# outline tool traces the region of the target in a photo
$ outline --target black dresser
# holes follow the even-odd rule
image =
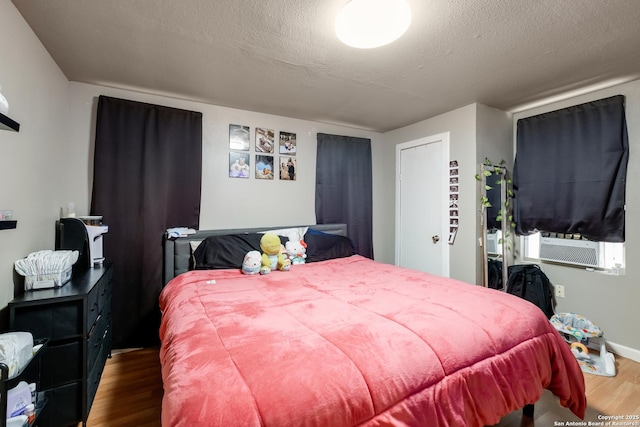
[[[27,331],[33,334],[34,339],[49,338],[48,345],[41,357],[41,381],[40,390],[46,393],[48,402],[38,421],[40,427],[60,427],[74,425],[81,421],[85,425],[95,396],[105,363],[111,352],[111,312],[112,264],[106,260],[103,266],[73,272],[72,280],[60,288],[27,292],[9,303],[10,331]]]

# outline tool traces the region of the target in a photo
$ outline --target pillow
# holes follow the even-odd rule
[[[336,258],[348,257],[355,254],[355,250],[351,240],[347,237],[325,233],[314,230],[311,232],[307,232],[304,237],[304,240],[307,245],[306,252],[307,255],[306,262],[316,262]]]
[[[190,270],[194,269],[196,264],[195,257],[195,252],[196,250],[202,242],[202,240],[191,240],[193,241],[189,241],[190,249],[190,253],[191,255],[189,259],[189,268]]]
[[[279,236],[288,238],[286,240],[298,241],[302,240],[304,236],[308,229],[308,227],[292,227],[290,228],[279,229],[273,230],[267,230],[263,233],[269,232],[277,234]]]
[[[312,228],[308,228],[307,232],[306,232],[305,236],[308,235],[314,234],[315,235],[330,235],[330,234],[323,231],[317,230]]]
[[[235,234],[210,236],[204,239],[194,252],[195,269],[230,269],[241,268],[244,257],[250,250],[256,250],[262,253],[260,246],[260,240],[264,234],[261,233],[247,233],[243,234]],[[288,239],[280,237],[282,244],[285,244]]]

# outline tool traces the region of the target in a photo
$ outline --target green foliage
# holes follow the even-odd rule
[[[504,239],[510,237],[510,229],[514,229],[516,226],[512,212],[512,206],[511,201],[514,197],[514,193],[512,187],[512,181],[505,166],[506,162],[502,159],[498,165],[493,163],[490,159],[485,158],[483,165],[481,174],[475,174],[476,181],[482,181],[484,177],[485,185],[485,194],[481,195],[480,201],[483,210],[484,209],[492,206],[487,197],[486,192],[494,188],[486,183],[491,182],[489,178],[496,174],[497,178],[494,182],[497,185],[501,185],[503,173],[505,178],[506,190],[506,197],[504,205],[498,212],[495,220],[501,222],[505,214],[509,225],[509,230],[503,230]],[[508,241],[508,249],[511,250],[510,239]]]

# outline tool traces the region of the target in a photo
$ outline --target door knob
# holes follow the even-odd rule
[[[432,240],[435,245],[440,239],[440,236],[436,235],[434,235],[433,237],[432,235]]]

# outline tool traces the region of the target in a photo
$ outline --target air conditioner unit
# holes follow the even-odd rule
[[[487,233],[486,244],[487,250],[487,254],[492,255],[502,255],[501,244],[501,238],[502,234],[500,230],[496,230],[495,232],[491,233]]]
[[[603,267],[600,261],[601,243],[592,241],[545,237],[541,237],[540,242],[540,260],[590,267],[594,268]]]

